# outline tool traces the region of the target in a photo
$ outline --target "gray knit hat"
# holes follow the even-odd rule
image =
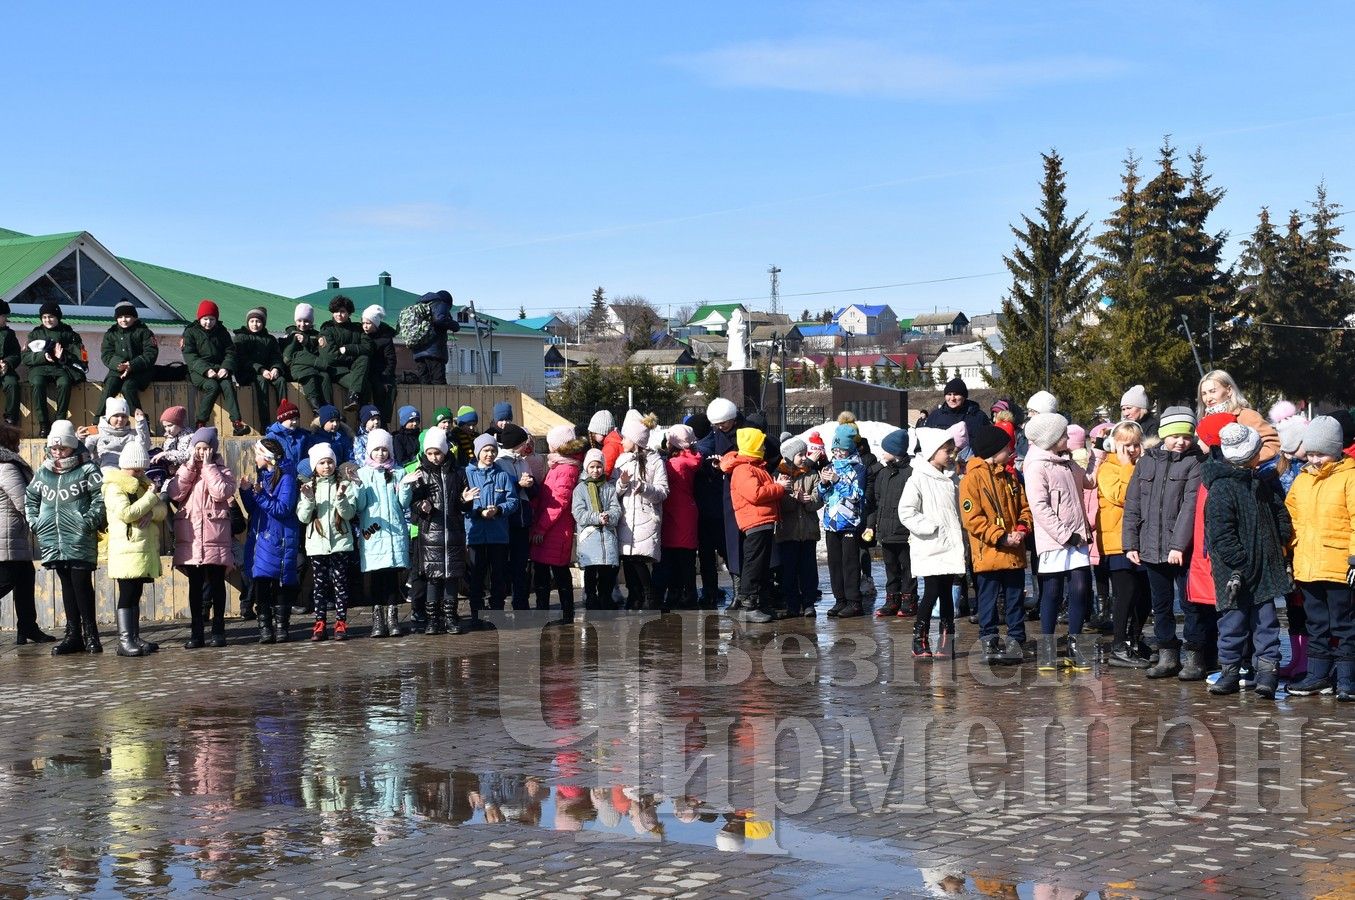
[[[1340,422],[1331,416],[1321,416],[1312,420],[1303,432],[1301,438],[1302,447],[1307,452],[1313,452],[1336,457],[1341,456],[1343,435]]]
[[[780,445],[780,454],[782,458],[789,461],[793,460],[796,455],[803,452],[807,452],[807,443],[796,436],[784,441]]]
[[[1225,459],[1234,465],[1242,466],[1251,461],[1261,450],[1261,437],[1257,431],[1239,423],[1229,423],[1220,432],[1220,449]]]
[[[1051,450],[1067,432],[1069,422],[1062,415],[1055,413],[1040,413],[1030,418],[1024,427],[1024,432],[1028,440],[1033,444],[1045,450]]]
[[[1159,437],[1165,438],[1174,435],[1189,435],[1193,433],[1197,423],[1195,415],[1188,407],[1180,406],[1172,406],[1164,410],[1160,418],[1158,432]]]

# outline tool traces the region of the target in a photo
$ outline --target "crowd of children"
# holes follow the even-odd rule
[[[214,428],[188,429],[187,410],[176,406],[162,415],[163,446],[152,450],[148,422],[117,395],[83,439],[66,420],[52,424],[44,463],[33,473],[14,453],[0,454],[0,486],[34,536],[39,561],[59,574],[67,631],[52,652],[100,651],[91,578],[105,531],[109,574],[117,582],[119,654],[138,657],[157,649],[139,636],[139,605],[144,585],[159,577],[160,523],[172,517],[174,565],[188,577],[192,628],[188,648],[224,644],[225,583],[241,536],[247,615],[258,619],[260,643],[286,642],[302,576],[309,572],[314,641],[346,638],[351,597],[370,597],[374,638],[401,634],[398,606],[409,601],[418,631],[459,634],[489,626],[484,610],[548,608],[556,595],[561,627],[576,620],[572,563],[582,568],[584,610],[714,608],[719,600],[717,560],[723,559],[734,583],[729,612],[750,625],[816,613],[820,536],[824,540],[834,618],[869,613],[872,549],[883,559],[886,591],[876,617],[913,617],[913,654],[939,660],[955,654],[958,585],[973,584],[981,652],[989,663],[1086,670],[1093,664],[1098,609],[1109,610],[1108,665],[1144,671],[1147,678],[1206,679],[1216,695],[1249,688],[1272,698],[1285,678],[1291,694],[1334,693],[1355,700],[1355,419],[1344,413],[1307,420],[1289,403],[1276,404],[1269,421],[1251,409],[1227,372],[1210,372],[1200,383],[1199,412],[1173,405],[1153,416],[1141,386],[1125,392],[1119,422],[1081,429],[1057,413],[1057,399],[1043,391],[1029,399],[1027,417],[1009,397],[977,417],[962,382],[948,385],[943,406],[912,430],[893,429],[872,449],[850,414],[840,415],[826,447],[819,433],[771,441],[765,422],[722,398],[670,428],[632,409],[617,430],[611,412],[598,412],[584,429],[552,428],[543,458],[507,403],[496,406],[483,433],[475,409],[436,409],[427,428],[418,409],[401,406],[393,434],[376,404],[361,408],[355,441],[335,406],[321,405],[315,430],[304,429],[296,405],[281,399],[273,424],[253,448],[253,473],[238,480],[224,462]],[[19,640],[47,640],[32,618],[32,586],[8,563],[4,574],[19,611]],[[1283,670],[1277,601],[1284,600],[1290,628],[1291,662]],[[1027,643],[1027,618],[1039,622],[1033,649]],[[17,449],[17,430],[8,427],[4,442]],[[1036,600],[1027,609],[1027,570]]]

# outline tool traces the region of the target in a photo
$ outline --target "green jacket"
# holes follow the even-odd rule
[[[208,369],[224,368],[233,375],[237,372],[236,350],[229,331],[219,323],[209,332],[197,322],[193,322],[184,331],[182,341],[183,358],[190,372],[205,379]]]
[[[68,326],[63,323],[51,330],[41,325],[36,326],[28,333],[28,344],[21,356],[23,363],[30,369],[45,367],[61,367],[79,375],[82,381],[88,366],[83,357],[84,351],[83,344],[78,334]],[[65,348],[61,360],[47,360],[46,355],[57,342]]]
[[[353,522],[357,515],[356,497],[361,488],[360,484],[348,482],[345,492],[340,495],[338,488],[342,480],[337,474],[326,478],[314,477],[307,483],[313,486],[313,496],[308,498],[304,492],[300,493],[297,508],[297,516],[304,529],[306,554],[313,557],[352,551],[354,547]]]
[[[266,330],[258,333],[249,332],[248,325],[234,330],[234,339],[239,370],[234,373],[239,381],[261,380],[261,372],[277,367],[280,372],[285,370],[282,349],[277,339]]]
[[[283,358],[287,366],[290,380],[297,381],[314,376],[326,367],[321,359],[319,344],[320,332],[312,328],[302,332],[294,325],[288,325],[283,342]],[[297,334],[304,334],[304,340],[297,340]]]
[[[42,564],[49,567],[58,562],[82,563],[92,568],[97,564],[98,548],[98,533],[105,525],[105,507],[101,491],[102,477],[98,468],[81,454],[74,468],[64,473],[54,471],[50,458],[39,467],[25,493],[25,516],[35,535]]]
[[[104,365],[112,372],[123,362],[130,362],[130,373],[149,379],[158,356],[158,342],[150,328],[138,320],[127,330],[116,324],[107,330],[103,338],[101,352]]]
[[[323,324],[319,333],[325,340],[325,345],[321,352],[321,359],[326,368],[347,368],[360,356],[370,355],[373,351],[373,346],[369,337],[363,332],[361,323],[352,321],[342,325],[332,320]]]
[[[21,363],[21,351],[17,336],[13,329],[6,326],[0,329],[0,357],[8,366],[8,372],[17,375],[17,371]]]

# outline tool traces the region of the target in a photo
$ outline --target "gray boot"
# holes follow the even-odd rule
[[[384,638],[389,636],[386,608],[385,604],[375,604],[372,608],[372,626],[370,636],[373,638]]]
[[[402,634],[399,623],[399,606],[395,604],[390,604],[385,607],[386,623],[386,631],[389,637],[400,637]]]
[[[1204,680],[1207,675],[1204,662],[1204,656],[1203,651],[1187,649],[1181,654],[1181,667],[1177,677],[1181,681],[1187,682]]]
[[[1274,698],[1278,689],[1278,660],[1258,659],[1256,665],[1256,690],[1258,695],[1270,699]]]
[[[137,641],[137,636],[139,621],[139,610],[135,608],[118,608],[116,612],[118,639],[117,656],[140,657],[146,654]]]
[[[1147,670],[1145,674],[1148,678],[1153,679],[1165,678],[1178,675],[1182,670],[1178,649],[1159,649],[1159,662]]]

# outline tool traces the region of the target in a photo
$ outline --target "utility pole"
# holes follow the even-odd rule
[[[489,372],[488,364],[488,359],[485,354],[484,344],[479,321],[475,309],[473,299],[469,303],[471,323],[475,329],[477,341],[477,354],[480,358],[482,367],[482,376],[489,379],[481,383],[493,384],[492,373]]]
[[[1201,363],[1200,358],[1195,345],[1193,337],[1190,331],[1186,315],[1182,312],[1181,316],[1182,328],[1190,346],[1194,360],[1201,378],[1205,376],[1205,371]]]
[[[1208,315],[1208,358],[1211,371],[1215,369],[1214,356],[1214,312],[1211,308]]]
[[[773,264],[766,270],[770,276],[770,312],[777,315],[780,311],[779,292],[779,275],[782,270]]]

